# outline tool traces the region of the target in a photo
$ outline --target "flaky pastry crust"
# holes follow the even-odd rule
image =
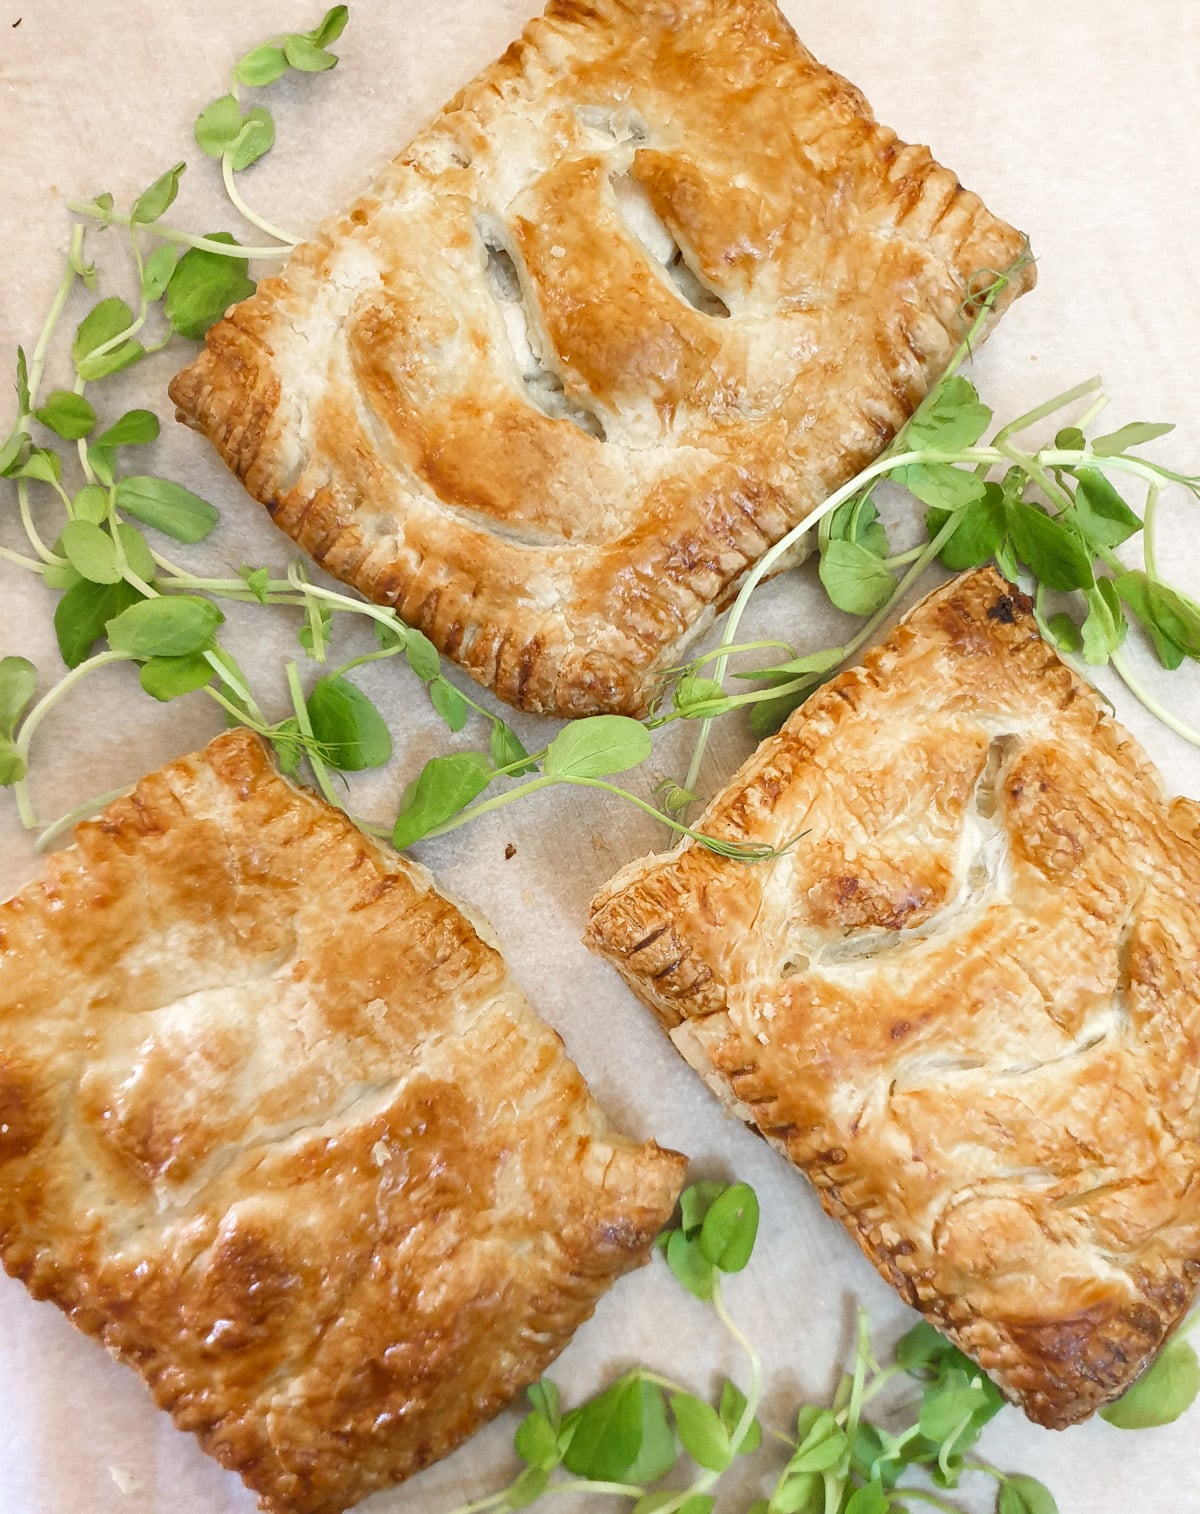
[[[1200,1268],[1200,804],[1164,798],[1158,776],[1133,740],[1038,635],[1028,601],[989,569],[957,579],[922,602],[864,662],[823,687],[751,757],[698,824],[735,841],[794,846],[777,860],[747,867],[692,845],[632,864],[595,899],[587,943],[612,960],[715,1092],[805,1171],[884,1277],[980,1363],[1034,1421],[1061,1428],[1119,1395],[1147,1364],[1191,1302]]]
[[[611,1133],[557,1036],[523,1001],[497,951],[422,870],[359,833],[342,814],[278,777],[257,738],[238,730],[150,776],[77,833],[76,846],[51,858],[43,877],[0,907],[0,1259],[37,1297],[51,1300],[144,1377],[159,1405],[252,1488],[270,1514],[335,1514],[447,1453],[546,1368],[613,1279],[641,1262],[675,1202],[685,1159]]]
[[[771,0],[555,0],[503,57],[472,81],[355,202],[210,331],[204,352],[170,387],[180,418],[204,432],[278,525],[331,573],[400,613],[481,682],[518,707],[568,716],[604,711],[642,713],[687,641],[706,626],[765,550],[878,453],[920,402],[962,338],[971,292],[1022,257],[1025,242],[929,156],[876,123],[859,91],[810,57]],[[998,299],[997,311],[1034,281],[1027,264]]]

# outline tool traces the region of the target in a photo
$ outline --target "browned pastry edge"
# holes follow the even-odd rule
[[[428,1276],[411,1278],[374,1248],[365,1260],[382,1269],[402,1323],[360,1317],[380,1293],[365,1291],[353,1250],[386,1242],[391,1191],[379,1144],[404,1141],[407,1103],[443,1064],[417,1039],[414,1076],[401,1062],[377,1062],[370,1082],[396,1075],[397,1092],[373,1114],[350,1112],[344,1127],[320,1106],[292,1105],[316,1139],[300,1149],[250,1141],[245,1188],[218,1164],[196,1196],[191,1229],[172,1220],[147,1265],[134,1268],[124,1247],[141,1245],[126,1225],[114,1259],[105,1241],[116,1203],[144,1204],[146,1173],[168,1174],[180,1157],[180,1093],[168,1078],[136,1128],[118,1106],[111,1121],[89,1107],[85,1086],[42,1090],[15,1037],[32,978],[0,1006],[0,1261],[36,1298],[48,1300],[144,1378],[157,1404],[227,1469],[238,1472],[270,1514],[334,1514],[446,1455],[545,1370],[614,1279],[645,1262],[682,1186],[686,1157],[609,1131],[557,1036],[516,997],[499,954],[416,867],[354,828],[345,815],[279,777],[258,738],[241,728],[151,774],[76,831],[76,845],[49,857],[44,874],[0,907],[0,990],[13,984],[13,956],[33,947],[63,966],[63,992],[74,994],[81,973],[101,1005],[111,988],[101,964],[113,929],[138,941],[160,926],[211,932],[202,911],[242,910],[235,925],[211,938],[213,960],[231,949],[262,953],[257,908],[233,896],[266,875],[280,895],[318,880],[334,937],[340,908],[378,931],[395,909],[414,934],[413,965],[430,958],[430,985],[407,982],[405,1003],[426,1016],[444,988],[468,1003],[467,1045],[491,1024],[523,1062],[503,1075],[511,1096],[534,1100],[551,1123],[542,1145],[511,1151],[538,1184],[558,1185],[553,1229],[537,1237],[525,1232],[547,1199],[529,1192],[525,1213],[494,1196],[491,1224],[512,1235],[512,1261],[488,1263],[478,1281],[486,1297],[460,1296],[452,1319],[411,1303],[423,1286],[463,1290],[481,1264],[427,1252]],[[432,1165],[429,1197],[402,1200],[429,1234],[463,1250],[491,1244],[472,1210],[461,1237],[444,1209],[454,1191],[452,1146],[443,1179]],[[337,1215],[338,1194],[369,1193],[365,1231],[341,1234],[337,1259],[300,1245],[289,1226]],[[203,885],[203,851],[242,848],[229,896],[197,898],[198,915],[180,916],[181,900]],[[278,1331],[296,1357],[293,1395],[281,1400],[256,1376],[258,1357]],[[242,1219],[248,1201],[266,1214],[306,1179],[311,1161],[314,1190],[307,1206],[284,1202],[284,1230],[275,1234]],[[359,1341],[415,1363],[411,1387],[396,1389],[393,1367],[355,1356]],[[346,1304],[310,1336],[304,1311],[330,1308],[326,1291],[344,1287]],[[205,1338],[208,1329],[247,1337],[245,1364]],[[64,1141],[83,1142],[87,1187],[70,1196],[78,1155]],[[443,1100],[428,1109],[429,1139],[455,1113]],[[441,1362],[470,1367],[470,1377],[437,1383]],[[129,870],[150,895],[121,905]],[[429,1323],[425,1341],[404,1339],[415,1312]],[[154,894],[175,858],[177,896]],[[475,1329],[484,1329],[482,1361],[464,1357]],[[514,1286],[521,1316],[506,1319],[503,1299]],[[402,1162],[418,1164],[425,1148],[415,1137]],[[311,1401],[316,1361],[330,1373]],[[411,1415],[396,1410],[396,1391],[411,1393]],[[333,1003],[320,1009],[322,1027],[338,1024]],[[127,1132],[117,1161],[113,1144],[112,1125]],[[523,1304],[520,1266],[536,1281]],[[286,939],[295,916],[267,926]],[[80,1034],[104,1029],[102,1008]],[[558,1151],[568,1166],[548,1171]],[[479,1150],[495,1137],[476,1132]]]
[[[913,1258],[913,1245],[855,1175],[854,1159],[843,1150],[813,1151],[803,1132],[780,1118],[769,1070],[755,1065],[753,1047],[732,1023],[726,1006],[738,983],[723,978],[696,923],[712,909],[706,881],[737,865],[684,842],[673,853],[633,861],[596,894],[584,942],[614,965],[637,996],[650,1006],[681,1052],[730,1112],[752,1125],[811,1179],[826,1212],[844,1224],[876,1268],[902,1295],[982,1365],[1031,1420],[1063,1429],[1121,1395],[1150,1363],[1189,1308],[1200,1274],[1200,1251],[1150,1254],[1144,1266],[1131,1267],[1131,1290],[1124,1305],[1100,1298],[1059,1319],[989,1320],[963,1299],[940,1293]],[[1163,803],[1160,777],[1133,739],[1106,713],[1095,691],[1060,660],[1037,633],[1030,600],[989,568],[955,579],[915,606],[884,643],[811,696],[777,735],[765,741],[696,822],[699,829],[732,841],[782,843],[772,817],[804,759],[802,732],[813,722],[834,733],[891,680],[902,675],[905,655],[934,625],[951,626],[959,656],[996,651],[1050,712],[1074,724],[1158,806],[1169,855],[1177,856],[1176,839],[1188,850],[1191,886],[1200,904],[1196,862],[1199,806],[1186,798]],[[1161,991],[1162,966],[1152,957],[1139,969],[1152,996]],[[740,1065],[715,1065],[711,1049],[728,1044]]]
[[[881,316],[876,367],[864,392],[843,407],[840,443],[831,444],[819,425],[812,444],[808,406],[782,456],[776,442],[715,463],[703,476],[664,481],[680,498],[658,503],[657,538],[635,521],[588,558],[570,542],[554,566],[556,603],[526,604],[516,618],[496,585],[549,571],[533,551],[523,563],[511,545],[481,530],[476,541],[440,556],[422,537],[386,550],[363,529],[347,501],[359,483],[298,477],[307,470],[274,366],[272,327],[291,287],[310,288],[336,239],[351,236],[378,211],[387,189],[369,192],[297,252],[282,277],[270,279],[210,332],[204,352],[169,387],[180,419],[207,434],[232,470],[283,530],[326,569],[377,602],[390,605],[481,683],[517,707],[569,717],[611,710],[641,716],[658,696],[661,670],[676,662],[690,637],[729,601],[745,571],[822,497],[867,463],[911,413],[958,338],[947,335],[945,299],[925,301],[915,271],[876,272],[881,284],[895,279],[897,308]],[[815,157],[823,160],[841,134],[876,133],[881,183],[866,190],[887,197],[897,223],[888,246],[909,248],[909,260],[937,255],[959,298],[966,280],[984,265],[1011,265],[1024,243],[922,149],[906,147],[875,122],[857,89],[821,69],[820,106],[830,117]],[[502,57],[467,85],[397,163],[430,174],[420,155],[432,143],[477,138],[516,100],[534,100],[565,46],[584,69],[649,27],[696,28],[703,5],[637,7],[624,0],[554,0]],[[755,46],[782,56],[809,58],[773,4],[746,1]],[[642,176],[662,215],[682,214],[690,189],[673,192],[654,153],[643,151]],[[426,449],[439,471],[456,470],[465,444],[449,429]],[[996,300],[992,320],[1034,283],[1034,265],[1027,261]],[[486,552],[503,567],[483,574],[474,560]],[[923,321],[937,332],[933,346],[917,329]],[[470,499],[443,495],[452,512]],[[367,431],[346,444],[361,453]],[[903,300],[915,301],[915,314],[900,311]]]

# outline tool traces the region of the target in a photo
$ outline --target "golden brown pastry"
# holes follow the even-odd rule
[[[690,844],[626,868],[596,898],[587,942],[613,961],[716,1093],[810,1175],[828,1212],[842,1219],[880,1272],[984,1367],[1033,1420],[1057,1428],[1081,1419],[1129,1386],[1188,1307],[1200,1269],[1200,804],[1164,798],[1157,772],[1096,696],[1039,638],[1027,600],[990,570],[964,576],[925,599],[865,661],[815,694],[744,766],[699,823],[710,834],[792,848],[777,860],[749,867]]]
[[[358,199],[210,332],[204,352],[170,387],[181,418],[204,432],[278,525],[329,571],[422,629],[446,655],[515,706],[567,716],[648,708],[661,673],[725,603],[762,552],[878,453],[928,391],[963,335],[971,291],[1022,256],[1024,241],[929,156],[876,123],[859,91],[808,55],[770,0],[555,0],[503,57],[471,82]],[[1034,281],[1026,265],[997,302],[1000,309]]]
[[[44,876],[0,907],[0,1258],[37,1298],[49,1298],[145,1378],[158,1404],[225,1466],[238,1472],[271,1514],[335,1514],[447,1453],[543,1371],[614,1278],[642,1262],[674,1203],[685,1159],[611,1133],[556,1034],[527,1007],[496,950],[419,868],[360,834],[343,815],[277,777],[256,737],[237,730],[157,772],[77,831],[77,845],[49,860]]]

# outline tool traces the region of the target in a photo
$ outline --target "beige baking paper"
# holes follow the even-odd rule
[[[1180,0],[1011,0],[1003,7],[939,0],[906,7],[790,0],[784,6],[810,49],[862,87],[879,117],[911,141],[924,142],[997,212],[1032,235],[1040,286],[1004,320],[973,374],[997,415],[1011,416],[1094,372],[1105,376],[1113,420],[1176,420],[1158,455],[1186,471],[1200,469],[1200,317],[1194,277],[1200,237],[1200,13]],[[741,1175],[758,1189],[765,1219],[755,1260],[727,1289],[731,1308],[766,1358],[766,1419],[786,1426],[801,1396],[827,1397],[849,1349],[856,1301],[868,1304],[882,1349],[912,1320],[793,1170],[741,1127],[730,1123],[613,973],[578,944],[591,892],[628,858],[665,842],[661,827],[613,799],[574,792],[544,794],[417,851],[444,885],[490,916],[531,999],[561,1031],[615,1122],[691,1153],[697,1174]],[[190,164],[172,221],[203,230],[238,227],[190,133],[196,112],[224,89],[234,58],[272,32],[316,24],[320,1],[1,0],[0,22],[0,431],[7,428],[15,345],[31,349],[59,276],[68,223],[61,196],[110,190],[122,204],[178,158]],[[7,1278],[0,1290],[0,1514],[247,1514],[255,1500],[153,1408],[142,1382]],[[239,182],[261,213],[302,235],[354,193],[461,84],[505,47],[531,13],[530,0],[355,0],[336,71],[273,88],[279,145]],[[1200,1432],[1200,1406],[1173,1428],[1129,1436],[1098,1422],[1055,1435],[1007,1410],[988,1430],[981,1451],[998,1465],[1044,1478],[1065,1514],[1122,1514],[1135,1508],[1200,1511],[1193,1447]],[[220,716],[203,694],[157,708],[122,667],[101,672],[47,719],[35,745],[33,793],[47,822],[89,795],[116,788],[217,732]],[[712,1318],[656,1263],[617,1287],[553,1370],[570,1400],[641,1359],[705,1391],[742,1366]],[[222,507],[222,525],[206,544],[173,555],[227,574],[242,563],[284,565],[290,548],[198,439],[172,423],[164,386],[193,349],[178,343],[95,393],[113,417],[122,399],[157,409],[165,434],[141,467],[184,481]],[[403,783],[449,739],[402,668],[387,662],[360,675],[398,733],[397,761],[354,789],[359,810],[387,819]],[[432,1514],[502,1486],[515,1471],[508,1414],[440,1466],[368,1503],[374,1514]],[[29,575],[0,564],[0,652],[31,656],[48,685],[61,671],[52,633],[53,598]],[[844,634],[807,569],[764,590],[747,625],[813,648]],[[286,612],[230,613],[230,637],[282,715],[281,663],[297,649]],[[1162,767],[1170,789],[1200,796],[1200,756],[1106,682],[1120,712]],[[1198,507],[1164,500],[1161,556],[1182,585],[1199,594]],[[31,878],[38,865],[6,795],[0,795],[0,894]],[[1173,712],[1200,723],[1200,669],[1149,677]],[[109,293],[131,293],[117,231],[89,238]],[[719,734],[704,779],[711,789],[748,747],[734,729]],[[764,1480],[746,1469],[718,1506],[741,1511]],[[961,1507],[980,1514],[994,1505],[990,1483],[965,1483]],[[654,761],[660,773],[683,773],[683,744],[660,741]],[[0,542],[18,544],[11,488],[2,488]],[[340,633],[343,659],[368,643],[357,629]],[[87,306],[77,294],[63,325],[68,333]],[[548,724],[517,721],[540,745]],[[617,1508],[595,1496],[579,1507]]]

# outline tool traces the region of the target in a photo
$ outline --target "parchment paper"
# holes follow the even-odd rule
[[[1012,0],[1003,7],[939,0],[908,6],[785,2],[807,46],[862,87],[881,119],[932,149],[1000,214],[1030,232],[1040,263],[1040,287],[1009,314],[974,367],[976,380],[998,415],[1010,416],[1096,371],[1105,374],[1114,418],[1178,421],[1157,455],[1190,472],[1200,466],[1196,291],[1200,12],[1178,0],[1130,7],[1115,0]],[[578,792],[544,795],[419,850],[442,882],[490,916],[532,1001],[559,1029],[615,1122],[690,1152],[697,1174],[739,1174],[758,1188],[765,1220],[755,1261],[727,1290],[733,1311],[767,1358],[766,1418],[785,1425],[801,1395],[828,1395],[849,1349],[855,1300],[868,1304],[883,1348],[912,1320],[799,1177],[742,1127],[730,1123],[612,972],[577,943],[592,890],[630,857],[665,842],[662,829],[616,800]],[[181,156],[191,164],[173,221],[208,230],[237,226],[190,134],[196,111],[223,90],[234,58],[273,31],[315,25],[321,3],[139,0],[3,0],[0,11],[0,371],[9,374],[17,342],[31,348],[58,278],[68,224],[59,195],[111,190],[123,204]],[[153,1408],[141,1381],[6,1278],[0,1289],[0,1511],[12,1514],[246,1514],[254,1499]],[[350,196],[461,84],[505,47],[534,9],[529,0],[356,0],[334,73],[287,81],[269,92],[280,133],[274,153],[239,182],[259,211],[301,234]],[[1098,1422],[1052,1435],[1008,1409],[988,1430],[982,1450],[995,1464],[1044,1478],[1065,1514],[1114,1514],[1137,1507],[1200,1511],[1193,1456],[1200,1408],[1172,1428],[1129,1436]],[[203,695],[156,708],[120,667],[95,676],[45,724],[34,749],[35,801],[44,821],[215,735],[220,717]],[[568,1397],[589,1391],[631,1360],[643,1359],[705,1390],[738,1364],[711,1317],[656,1264],[616,1287],[553,1370]],[[122,399],[158,410],[165,433],[142,467],[186,482],[223,508],[222,526],[205,545],[175,554],[226,573],[243,562],[285,564],[290,547],[219,465],[204,442],[172,424],[164,385],[192,349],[178,344],[95,393],[113,418]],[[362,681],[400,734],[394,766],[355,787],[358,809],[387,819],[403,783],[448,739],[405,673],[391,663],[363,670]],[[376,1514],[430,1514],[503,1485],[513,1473],[512,1416],[504,1416],[453,1457],[403,1488],[368,1501]],[[0,651],[33,657],[47,687],[60,673],[51,625],[53,598],[29,576],[0,565]],[[807,569],[763,592],[750,622],[812,648],[840,631]],[[231,639],[283,714],[282,657],[295,654],[294,627],[284,612],[230,613]],[[1120,713],[1161,765],[1169,789],[1200,795],[1200,757],[1106,681]],[[1162,556],[1183,586],[1200,593],[1193,517],[1185,503],[1166,502]],[[0,894],[19,887],[39,865],[6,797],[0,794]],[[1194,666],[1168,677],[1139,657],[1173,711],[1200,721],[1200,679]],[[749,748],[730,720],[715,742],[705,781],[712,788]],[[90,239],[104,269],[103,293],[131,293],[113,231]],[[727,1497],[720,1507],[741,1510],[760,1484],[749,1472]],[[10,489],[0,494],[0,540],[16,545]],[[661,741],[655,766],[680,775],[683,749]],[[965,1485],[964,1508],[991,1509],[991,1484]],[[367,645],[359,631],[341,633],[341,658]],[[11,412],[7,376],[0,387],[0,430]],[[517,720],[540,745],[549,724]],[[78,296],[66,314],[68,332],[87,306]]]

